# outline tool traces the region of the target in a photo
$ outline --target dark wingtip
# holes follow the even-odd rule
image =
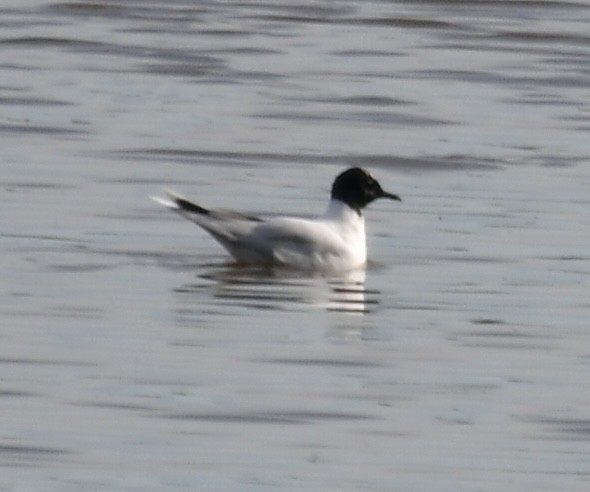
[[[205,215],[209,215],[209,210],[199,206],[183,198],[175,197],[175,203],[183,210],[188,212],[201,214]]]

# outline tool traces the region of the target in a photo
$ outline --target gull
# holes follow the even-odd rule
[[[364,208],[376,199],[384,198],[401,201],[398,195],[384,191],[378,181],[367,171],[356,166],[342,172],[334,180],[328,205],[324,214],[314,219],[294,217],[278,217],[262,218],[222,209],[206,209],[188,200],[175,192],[166,190],[166,197],[152,197],[152,199],[200,226],[225,248],[239,265],[282,266],[309,271],[330,272],[349,271],[366,266],[367,258]]]

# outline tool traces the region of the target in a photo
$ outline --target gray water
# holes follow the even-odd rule
[[[2,193],[0,228],[0,490],[31,491],[160,490],[517,491],[590,490],[590,34],[590,7],[586,1],[245,1],[110,1],[92,2],[0,1],[0,182]],[[369,267],[362,275],[327,278],[232,267],[222,249],[204,233],[148,200],[167,186],[207,206],[231,207],[257,214],[293,213],[308,216],[323,212],[333,176],[350,165],[363,165],[404,202],[376,202],[367,212]]]

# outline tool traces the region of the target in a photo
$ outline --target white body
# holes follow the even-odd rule
[[[367,260],[364,216],[337,199],[331,199],[325,214],[316,219],[307,219],[291,217],[280,217],[263,220],[246,216],[233,212],[217,210],[205,211],[201,213],[181,208],[176,201],[179,196],[169,192],[170,198],[154,198],[160,203],[174,210],[200,226],[212,235],[231,255],[238,263],[262,265],[282,265],[306,270],[321,271],[339,271],[355,269],[365,265]]]

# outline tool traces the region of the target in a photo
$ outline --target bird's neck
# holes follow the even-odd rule
[[[340,200],[332,198],[329,203],[323,218],[337,233],[344,244],[349,256],[350,261],[356,265],[361,265],[365,263],[367,258],[366,253],[366,241],[364,216]]]
[[[332,198],[329,202],[325,213],[324,214],[324,218],[328,220],[345,222],[358,223],[359,225],[364,224],[364,217],[362,213],[357,211],[338,199]]]

